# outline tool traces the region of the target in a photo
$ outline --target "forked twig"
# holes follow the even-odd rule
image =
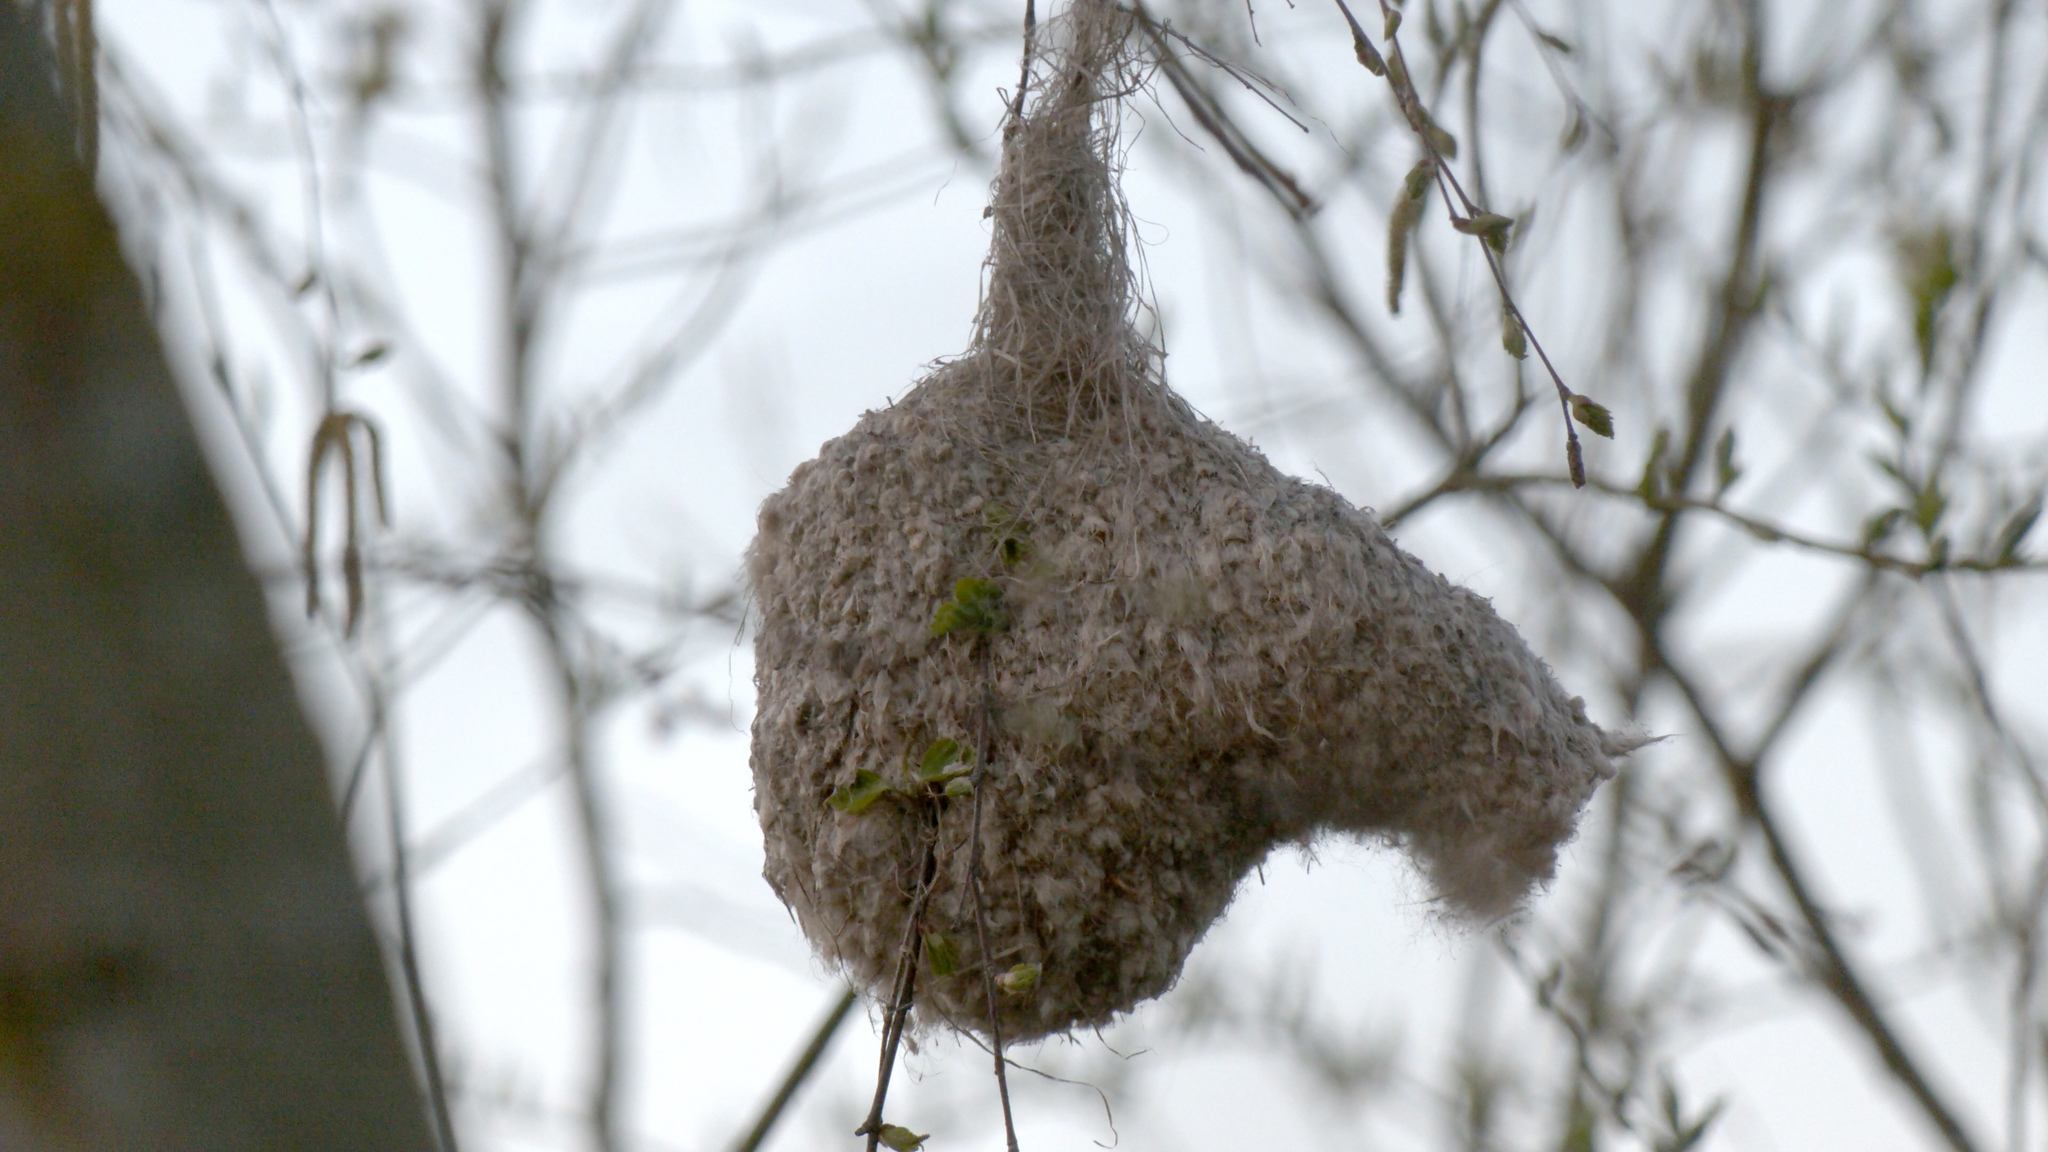
[[[1534,350],[1556,388],[1567,433],[1567,462],[1573,486],[1583,488],[1586,482],[1582,447],[1573,421],[1582,422],[1599,435],[1612,437],[1612,415],[1602,406],[1568,387],[1512,296],[1501,260],[1513,220],[1487,210],[1469,196],[1446,161],[1446,152],[1455,153],[1455,141],[1432,120],[1415,90],[1398,37],[1401,14],[1384,0],[1379,0],[1384,22],[1385,57],[1379,53],[1344,0],[1335,0],[1352,33],[1356,58],[1370,72],[1387,80],[1408,125],[1425,150],[1425,164],[1456,230],[1476,237],[1503,302],[1504,344],[1517,359],[1523,358],[1522,343]],[[1399,289],[1391,287],[1390,303]]]
[[[1130,10],[1153,43],[1157,66],[1201,126],[1241,170],[1265,187],[1294,219],[1303,220],[1314,214],[1318,205],[1291,174],[1261,151],[1235,124],[1221,106],[1195,80],[1170,47],[1169,39],[1181,43],[1193,54],[1225,72],[1305,131],[1306,127],[1269,97],[1264,89],[1277,91],[1268,81],[1226,63],[1166,23],[1153,18],[1140,0],[1135,0]]]

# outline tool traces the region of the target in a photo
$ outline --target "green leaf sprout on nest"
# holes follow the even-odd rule
[[[827,799],[828,805],[840,812],[850,815],[856,815],[863,811],[891,790],[888,784],[878,773],[865,769],[857,770],[854,782],[835,789]]]
[[[930,631],[933,636],[944,636],[958,631],[975,635],[989,635],[1001,630],[1007,620],[998,604],[1001,594],[1000,586],[989,580],[966,576],[955,583],[953,598],[938,608],[931,622]]]
[[[944,978],[953,976],[959,969],[960,958],[958,946],[946,936],[936,933],[927,933],[924,938],[925,951],[930,970],[935,977]]]
[[[929,746],[920,761],[916,774],[918,780],[925,783],[943,784],[966,775],[972,769],[973,751],[963,748],[955,739],[941,738]]]
[[[1038,964],[1025,963],[1017,965],[995,978],[995,983],[1004,993],[1015,996],[1027,995],[1037,984],[1041,970]]]

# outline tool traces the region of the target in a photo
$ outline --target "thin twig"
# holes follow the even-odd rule
[[[1466,230],[1488,211],[1467,193],[1439,149],[1431,130],[1436,127],[1416,92],[1398,36],[1398,17],[1386,0],[1380,0],[1380,9],[1390,31],[1386,38],[1387,50],[1383,58],[1372,48],[1368,36],[1344,0],[1335,0],[1351,31],[1361,65],[1384,76],[1407,123],[1426,153],[1433,179],[1454,226]],[[1574,487],[1584,487],[1586,482],[1582,446],[1576,431],[1573,401],[1584,399],[1568,387],[1514,299],[1494,239],[1475,233],[1490,273],[1500,293],[1506,320],[1513,323],[1538,357],[1556,389],[1567,436],[1567,462]]]
[[[887,1094],[907,1018],[913,1006],[920,939],[919,926],[935,883],[937,868],[937,801],[928,797],[924,802],[926,815],[923,853],[919,871],[919,884],[906,920],[904,938],[890,1000],[885,1009],[884,1032],[875,1093],[868,1116],[854,1134],[867,1136],[866,1152],[876,1152],[884,1122],[883,1115]]]
[[[270,28],[270,51],[289,94],[291,136],[299,158],[305,214],[306,266],[302,283],[319,288],[328,326],[317,343],[318,362],[315,366],[323,408],[331,414],[337,404],[335,343],[340,333],[340,308],[338,295],[325,263],[325,211],[318,155],[312,135],[307,85],[291,51],[287,33],[273,0],[262,0],[262,8]]]
[[[755,1124],[746,1136],[733,1147],[733,1152],[757,1152],[803,1083],[807,1079],[859,998],[857,991],[849,986],[815,1028],[807,1045],[794,1062],[775,1093],[765,1105]]]
[[[437,1041],[418,959],[417,939],[412,908],[398,745],[389,720],[388,705],[381,688],[373,688],[371,699],[373,728],[378,734],[386,794],[387,833],[392,851],[392,886],[399,951],[400,968],[440,1152],[458,1152],[446,1082],[440,1064]]]
[[[1583,486],[1598,494],[1635,500],[1646,510],[1668,515],[1689,511],[1708,512],[1765,543],[1782,543],[1863,563],[1872,568],[1914,578],[1945,572],[2023,572],[2048,570],[2048,559],[2010,561],[1994,556],[1947,558],[1936,561],[1914,561],[1874,550],[1876,545],[1856,545],[1808,534],[1728,507],[1718,499],[1668,494],[1653,494],[1592,478]],[[1459,492],[1498,492],[1572,484],[1571,477],[1540,473],[1481,474],[1460,468],[1441,478],[1435,486],[1400,503],[1381,520],[1389,529],[1443,496]]]
[[[1794,903],[1818,951],[1806,957],[1813,971],[1805,973],[1835,999],[1868,1041],[1889,1072],[1904,1087],[1953,1152],[1976,1152],[1977,1147],[1945,1100],[1937,1092],[1904,1047],[1836,936],[1833,916],[1822,907],[1784,835],[1761,781],[1761,758],[1737,754],[1697,685],[1659,648],[1652,656],[1679,690],[1716,751],[1726,781],[1746,820],[1762,834],[1773,869]],[[1832,636],[1814,663],[1821,664],[1839,640]],[[1817,674],[1803,678],[1810,684],[1818,679]]]
[[[1023,24],[1023,41],[1019,82],[1009,110],[1008,121],[1012,130],[1021,123],[1036,50],[1036,25],[1035,0],[1026,0]]]
[[[1153,42],[1158,67],[1205,132],[1217,143],[1240,169],[1262,185],[1297,222],[1313,215],[1319,206],[1291,174],[1264,154],[1232,121],[1216,99],[1203,90],[1169,48],[1166,38],[1171,35],[1193,48],[1192,43],[1149,15],[1140,2],[1131,9]],[[1229,74],[1257,92],[1256,88],[1231,69]],[[1214,61],[1216,57],[1201,51],[1203,58]]]
[[[977,760],[971,776],[973,796],[971,808],[969,883],[972,897],[994,1067],[1004,1123],[1007,1152],[1019,1152],[1007,1082],[996,985],[986,926],[982,864],[983,848],[981,832],[984,785],[992,753],[991,717],[993,700],[992,677],[988,636],[977,639],[982,691],[980,707]]]

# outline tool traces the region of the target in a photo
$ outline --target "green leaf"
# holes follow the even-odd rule
[[[1894,404],[1888,396],[1880,392],[1877,396],[1880,407],[1887,419],[1901,436],[1910,434],[1911,422],[1910,416]]]
[[[855,780],[834,790],[827,800],[828,805],[836,810],[849,815],[859,814],[892,789],[879,774],[862,768],[856,771]]]
[[[958,970],[960,959],[958,946],[942,934],[928,933],[924,938],[926,957],[931,973],[938,978],[952,977]]]
[[[1006,621],[997,602],[1001,595],[1000,585],[986,579],[966,577],[956,582],[953,599],[941,605],[934,615],[930,627],[931,635],[942,636],[961,630],[976,635],[988,635],[1000,630]]]
[[[1402,13],[1397,9],[1388,8],[1384,17],[1383,38],[1391,40],[1395,37],[1402,22]]]
[[[1741,475],[1741,469],[1735,462],[1735,434],[1732,427],[1725,430],[1717,441],[1714,456],[1716,471],[1716,498],[1724,494]]]
[[[1425,128],[1430,143],[1440,155],[1447,159],[1456,159],[1458,152],[1458,143],[1455,137],[1432,120],[1425,119]]]
[[[1512,312],[1504,309],[1503,316],[1502,344],[1504,349],[1514,358],[1518,360],[1526,359],[1528,352],[1526,337],[1520,322]]]
[[[1884,541],[1896,528],[1905,515],[1905,509],[1894,507],[1874,515],[1865,523],[1862,539],[1862,549],[1867,551]]]
[[[962,748],[958,742],[949,738],[941,738],[930,745],[921,759],[917,772],[918,780],[928,783],[943,783],[964,775],[971,770],[972,752]]]
[[[1666,461],[1670,439],[1670,429],[1660,426],[1657,430],[1637,488],[1637,494],[1647,501],[1658,501],[1664,498]]]
[[[1611,439],[1615,435],[1611,412],[1603,406],[1582,395],[1574,394],[1569,402],[1573,418],[1597,435]]]
[[[1903,283],[1914,306],[1916,340],[1924,370],[1932,361],[1940,313],[1961,276],[1955,258],[1956,243],[1952,230],[1945,223],[1906,232],[1897,241]]]
[[[1566,128],[1559,141],[1559,149],[1567,154],[1574,152],[1584,143],[1588,135],[1587,121],[1582,112],[1575,107]]]
[[[1025,963],[1016,965],[1004,973],[995,977],[995,983],[1004,993],[1015,996],[1021,996],[1027,994],[1035,988],[1042,970],[1038,964]]]
[[[909,1129],[898,1125],[884,1124],[879,1131],[878,1136],[880,1142],[896,1152],[918,1152],[922,1147],[929,1134],[916,1134]]]
[[[1996,537],[1995,556],[1998,564],[2006,566],[2014,565],[2020,562],[2019,548],[2043,511],[2043,494],[2037,492],[2030,501],[2015,512],[2000,529]]]
[[[1920,528],[1923,534],[1931,533],[1946,511],[1948,502],[1945,494],[1941,491],[1938,480],[1931,479],[1916,495],[1912,510],[1914,523]]]
[[[972,779],[964,775],[947,781],[943,790],[943,795],[955,797],[972,795],[973,791]]]
[[[1725,1100],[1718,1100],[1708,1106],[1704,1112],[1689,1121],[1684,1117],[1684,1108],[1675,1085],[1665,1078],[1660,1090],[1660,1102],[1669,1136],[1656,1139],[1654,1145],[1656,1152],[1686,1152],[1698,1145],[1725,1107]]]
[[[1867,457],[1877,468],[1896,483],[1902,491],[1910,495],[1916,493],[1920,490],[1906,475],[1901,465],[1873,451]]]

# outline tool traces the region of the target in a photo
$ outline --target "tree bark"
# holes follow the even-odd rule
[[[365,917],[323,764],[269,630],[266,606],[202,456],[113,230],[76,158],[39,41],[12,4],[0,4],[0,1146],[10,1149],[421,1150],[431,1147],[376,945]]]

